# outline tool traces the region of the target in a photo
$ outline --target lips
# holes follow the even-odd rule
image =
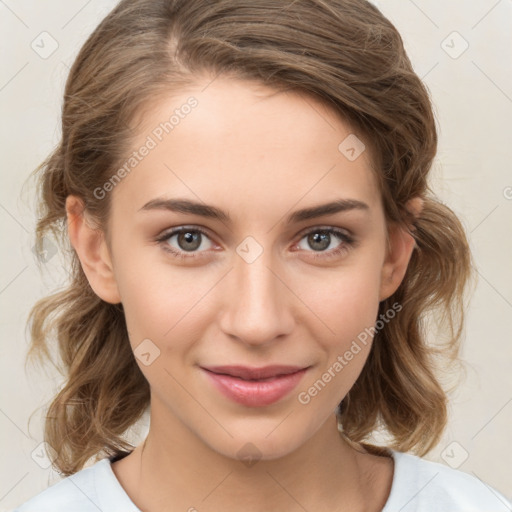
[[[305,367],[284,365],[275,365],[258,368],[253,368],[242,366],[232,366],[217,366],[205,367],[205,369],[214,373],[228,375],[246,380],[259,380],[266,379],[283,375],[288,375],[304,369]]]
[[[276,365],[259,368],[252,368],[241,366],[225,366],[201,367],[209,382],[226,397],[235,402],[250,407],[260,407],[272,404],[282,399],[294,389],[307,371],[308,367]]]

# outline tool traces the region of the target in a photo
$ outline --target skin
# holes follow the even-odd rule
[[[153,103],[142,119],[133,149],[139,148],[154,128],[193,95],[199,103],[111,192],[112,207],[107,236],[83,210],[81,199],[69,195],[66,205],[70,238],[93,290],[106,302],[123,303],[132,349],[148,338],[161,352],[148,367],[136,359],[151,388],[151,426],[145,443],[111,467],[133,502],[144,511],[222,510],[228,512],[241,509],[251,512],[275,510],[381,511],[389,494],[393,473],[393,460],[356,450],[339,434],[334,410],[359,376],[370,350],[371,340],[307,405],[299,402],[298,393],[309,389],[364,330],[376,323],[379,302],[392,295],[402,281],[415,243],[408,231],[386,224],[380,194],[370,167],[368,149],[352,162],[337,147],[353,130],[332,111],[312,97],[291,93],[278,93],[258,84],[226,77],[199,80],[195,86]],[[240,364],[257,367],[279,363],[310,367],[297,388],[274,405],[252,408],[233,403],[213,388],[197,365]],[[229,213],[233,223],[163,210],[140,210],[147,202],[158,197],[186,198],[215,206]],[[368,210],[350,210],[286,225],[284,219],[290,212],[341,198],[355,199],[368,204]],[[208,233],[190,259],[180,259],[165,251],[165,245],[187,254],[177,235],[159,243],[154,240],[167,229],[181,226],[204,228]],[[326,250],[307,242],[306,229],[336,227],[351,234],[357,242],[352,247],[332,234]],[[249,264],[236,250],[249,235],[264,252]],[[249,443],[257,449],[256,464],[243,464],[237,452]],[[422,201],[416,197],[408,205],[418,215]],[[325,254],[345,245],[344,252],[329,259]]]

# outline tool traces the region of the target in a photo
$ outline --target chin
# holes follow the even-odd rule
[[[306,432],[292,432],[289,427],[286,429],[283,424],[276,428],[276,424],[270,429],[266,428],[257,430],[253,429],[246,429],[238,433],[232,432],[233,438],[223,434],[222,438],[202,439],[213,450],[226,457],[239,460],[249,466],[251,466],[259,460],[275,460],[286,456],[295,451],[307,441],[308,437]]]

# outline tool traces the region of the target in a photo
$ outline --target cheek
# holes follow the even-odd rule
[[[218,279],[210,273],[191,268],[179,267],[166,264],[162,257],[156,262],[145,262],[142,254],[133,253],[118,266],[117,277],[131,343],[135,349],[143,339],[150,339],[162,350],[178,351],[191,343],[198,335],[197,330],[205,314],[204,308],[208,301],[208,293]]]
[[[344,266],[323,275],[319,274],[303,279],[300,285],[300,296],[307,297],[307,305],[321,318],[328,329],[323,328],[325,332],[330,332],[331,338],[335,338],[338,344],[356,335],[362,330],[374,324],[378,312],[380,281],[380,267],[378,261],[373,261],[369,258],[361,258],[358,262]]]
[[[319,350],[318,366],[301,388],[297,398],[299,403],[311,407],[315,410],[325,410],[332,411],[350,390],[359,376],[365,364],[372,346],[374,327],[378,313],[378,297],[374,289],[375,285],[362,286],[361,282],[351,282],[360,286],[351,291],[350,287],[340,290],[333,290],[330,300],[322,301],[323,309],[319,315],[330,330],[320,328],[311,334]]]
[[[360,331],[374,324],[378,312],[379,300],[378,287],[375,281],[376,277],[372,277],[369,271],[368,274],[360,279],[354,278],[345,280],[338,288],[335,295],[335,299],[327,302],[329,309],[329,317],[332,318],[333,326],[333,330],[337,333],[352,337],[356,336]]]
[[[349,293],[340,293],[337,301],[333,301],[327,316],[332,331],[328,337],[317,338],[325,355],[321,371],[325,373],[321,377],[324,382],[336,381],[335,387],[344,394],[348,391],[357,378],[364,365],[372,344],[373,336],[373,330],[378,312],[378,299],[368,289],[368,294],[357,295]],[[329,372],[328,376],[325,372]]]
[[[308,307],[317,314],[321,322],[309,322],[310,336],[314,339],[322,354],[318,369],[303,389],[306,393],[305,401],[321,393],[322,397],[315,403],[326,402],[336,404],[350,389],[362,370],[371,348],[375,323],[377,319],[379,306],[379,285],[380,267],[377,258],[362,255],[358,262],[338,269],[329,275],[329,279],[317,279],[315,288],[311,279],[302,282],[302,294],[308,297]],[[307,289],[316,291],[305,295]],[[324,286],[317,286],[322,282]]]

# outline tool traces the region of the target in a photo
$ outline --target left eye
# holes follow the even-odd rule
[[[343,231],[333,228],[316,228],[306,233],[301,239],[301,241],[305,239],[308,246],[313,248],[313,252],[306,249],[307,252],[312,252],[314,257],[328,257],[340,255],[343,252],[348,250],[354,243],[353,238]],[[334,247],[330,247],[334,237],[341,241]]]

